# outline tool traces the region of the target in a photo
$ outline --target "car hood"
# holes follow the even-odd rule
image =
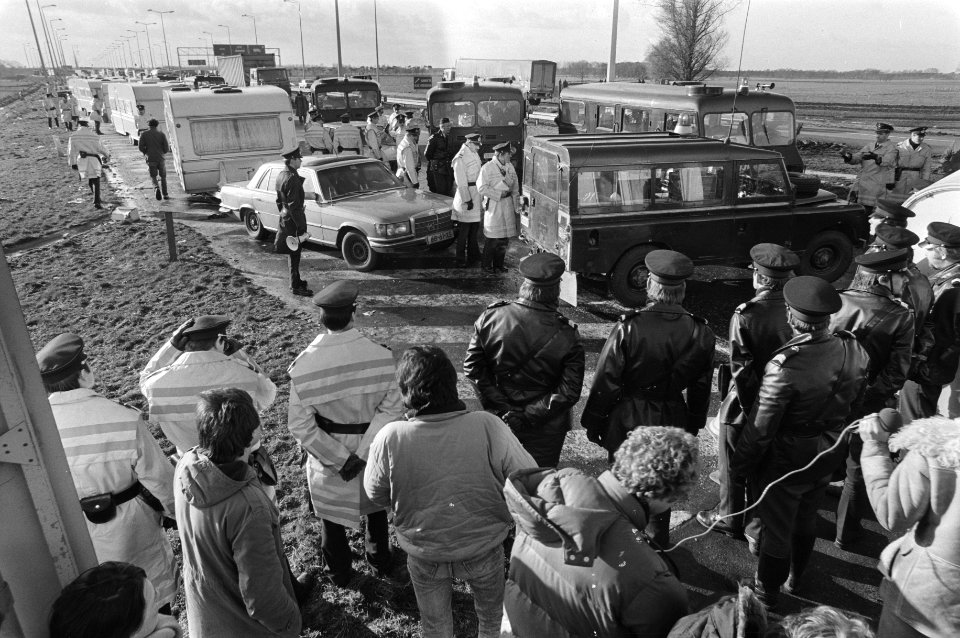
[[[373,222],[384,222],[401,221],[419,214],[437,214],[450,211],[452,198],[432,193],[427,193],[409,188],[395,190],[365,193],[334,201],[330,205],[342,210],[351,210],[351,216]]]

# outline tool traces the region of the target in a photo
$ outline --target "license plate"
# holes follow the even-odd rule
[[[426,244],[430,245],[436,243],[453,238],[454,235],[453,230],[448,230],[442,232],[433,234],[426,237]]]
[[[529,228],[530,224],[530,220],[528,215],[521,215],[520,218],[520,222],[522,226]]]

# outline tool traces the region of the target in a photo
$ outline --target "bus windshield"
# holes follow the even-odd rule
[[[454,102],[437,102],[432,105],[431,118],[433,122],[440,122],[443,117],[447,117],[454,126],[461,127],[473,127],[476,122],[475,108],[473,102],[467,101],[456,101]]]
[[[795,135],[794,114],[788,111],[768,111],[764,109],[752,115],[752,124],[755,146],[776,146],[793,144]]]
[[[521,103],[517,101],[503,100],[480,101],[477,108],[479,122],[480,126],[515,126],[521,124],[523,119],[523,107]]]

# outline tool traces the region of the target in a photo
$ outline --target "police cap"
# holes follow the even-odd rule
[[[359,288],[357,283],[353,281],[339,280],[330,284],[314,295],[313,299],[313,303],[322,308],[348,308],[353,306],[359,294]]]
[[[880,122],[876,122],[876,132],[891,132],[895,129],[893,126],[886,123]]]
[[[510,152],[510,145],[508,142],[504,142],[494,146],[493,149],[496,152]]]
[[[906,268],[908,257],[910,252],[907,247],[898,249],[868,253],[857,256],[855,260],[859,267],[869,272],[876,273],[883,273],[898,272]]]
[[[293,149],[283,153],[282,156],[285,159],[294,159],[301,158],[302,156],[299,146]]]
[[[63,333],[52,339],[35,355],[43,381],[47,383],[55,383],[63,380],[80,371],[86,358],[83,351],[84,344],[81,337],[72,333]]]
[[[882,224],[877,227],[876,234],[877,240],[883,244],[884,249],[892,249],[909,248],[919,243],[920,239],[916,234],[907,229],[886,224]]]
[[[882,198],[878,200],[873,212],[873,215],[904,222],[909,218],[915,217],[915,213],[898,202],[887,198]]]
[[[838,292],[827,282],[819,277],[807,276],[799,276],[787,282],[783,290],[784,298],[786,303],[797,317],[802,320],[814,323],[822,321],[825,317],[838,311],[842,307],[842,302]]]
[[[670,250],[653,250],[645,258],[645,265],[650,272],[650,276],[656,281],[666,284],[677,284],[688,278],[694,272],[693,262],[686,256],[681,253]]]
[[[340,121],[344,123],[349,123],[350,121],[350,114],[348,113],[344,113],[340,115]]]
[[[476,142],[480,142],[480,137],[481,137],[479,133],[470,133],[465,135],[465,140],[467,141]]]
[[[222,315],[204,315],[196,318],[191,326],[183,330],[182,335],[197,336],[208,334],[213,335],[221,334],[231,322],[230,316]]]
[[[917,133],[921,135],[925,135],[928,128],[929,127],[923,126],[920,126],[912,128],[908,131],[911,133]]]
[[[751,247],[750,256],[753,262],[753,268],[764,275],[775,278],[785,278],[800,265],[800,259],[796,254],[782,246],[771,243],[762,243]]]
[[[416,122],[415,121],[411,121],[407,123],[405,127],[405,131],[409,132],[413,131],[417,131],[420,129],[420,125]]]
[[[565,262],[559,257],[551,253],[536,253],[525,258],[519,263],[518,270],[525,279],[538,286],[547,286],[559,283],[565,269]]]
[[[952,248],[960,247],[960,227],[946,222],[933,222],[928,225],[926,243]]]
[[[408,118],[413,118],[414,116],[414,111],[410,110],[409,111],[405,111],[405,116]]]
[[[372,119],[379,119],[379,114],[377,111],[373,111],[367,115],[367,118]]]

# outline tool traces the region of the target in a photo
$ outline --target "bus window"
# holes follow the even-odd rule
[[[779,163],[775,162],[746,162],[740,164],[737,177],[737,200],[756,200],[766,198],[785,198],[789,192],[784,173]]]
[[[539,151],[534,153],[533,162],[533,171],[531,185],[532,189],[544,196],[553,201],[558,201],[559,193],[559,180],[558,159],[556,155],[548,154]]]
[[[380,106],[378,102],[379,96],[377,90],[358,90],[350,94],[352,106],[354,108],[375,108]]]
[[[317,108],[322,110],[331,109],[347,109],[347,97],[345,92],[318,92],[316,97],[318,101]]]
[[[740,112],[735,113],[711,113],[703,115],[704,129],[704,136],[715,139],[726,139],[729,135],[730,141],[749,145],[749,139],[747,133],[747,114]]]
[[[195,152],[199,155],[207,155],[228,152],[279,149],[283,148],[279,117],[246,117],[231,119],[198,120],[190,122],[190,130]]]
[[[649,111],[633,108],[623,108],[622,125],[621,130],[624,132],[645,132],[650,130],[650,116]]]
[[[656,188],[654,194],[655,202],[673,207],[695,207],[719,204],[722,200],[724,187],[723,178],[723,165],[684,164],[677,166],[657,168],[654,172]]]
[[[775,146],[793,144],[795,127],[793,113],[786,111],[769,111],[763,109],[752,114],[751,122],[756,146]]]
[[[676,128],[682,115],[687,115],[686,121],[687,120],[692,130],[684,134],[687,134],[696,136],[698,133],[697,117],[696,113],[684,112],[666,112],[664,115],[665,118],[663,131],[668,132],[673,132]]]
[[[560,120],[579,127],[583,125],[585,121],[585,106],[583,102],[565,100],[561,102],[561,109]]]
[[[523,120],[523,107],[520,102],[508,100],[492,100],[479,102],[477,106],[478,122],[480,126],[515,126],[520,124]]]
[[[612,132],[614,125],[615,106],[597,106],[597,119],[596,128]]]
[[[469,101],[457,101],[455,102],[438,102],[432,105],[431,119],[433,123],[440,122],[443,117],[448,117],[455,126],[462,127],[471,127],[475,125],[475,115],[474,104]]]

